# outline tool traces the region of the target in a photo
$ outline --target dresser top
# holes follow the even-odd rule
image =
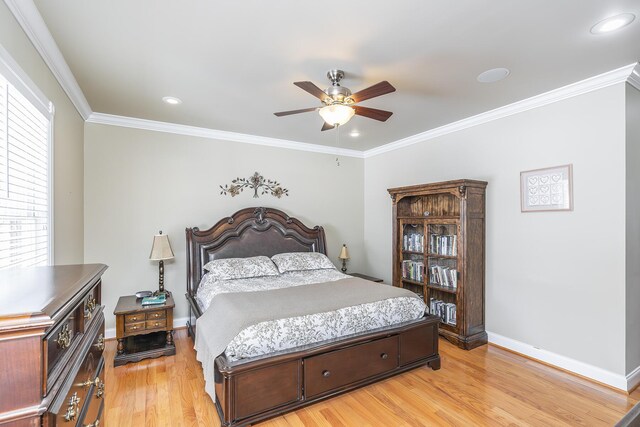
[[[0,270],[0,331],[9,328],[16,328],[50,324],[59,316],[64,314],[69,307],[75,304],[77,299],[81,297],[81,291],[93,285],[107,268],[105,264],[83,264],[79,265],[51,266],[27,268],[19,268]]]

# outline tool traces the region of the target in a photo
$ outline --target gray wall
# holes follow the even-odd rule
[[[56,264],[83,263],[83,137],[84,121],[64,92],[9,10],[4,2],[0,2],[0,43],[55,106],[54,132],[54,255]]]
[[[626,375],[640,366],[640,91],[627,83],[626,88]]]
[[[310,226],[321,224],[326,229],[329,257],[339,266],[338,254],[343,243],[347,244],[352,258],[348,265],[350,271],[359,271],[364,266],[363,229],[363,159],[342,157],[340,167],[336,167],[335,156],[140,130],[87,123],[85,129],[85,262],[106,262],[110,267],[104,275],[103,300],[107,307],[107,329],[115,326],[111,312],[119,297],[140,290],[157,288],[158,270],[157,263],[148,260],[153,236],[160,229],[169,236],[176,257],[174,261],[165,263],[165,287],[175,292],[177,305],[175,317],[187,316],[185,297],[185,227],[208,228],[220,219],[246,207],[261,206],[279,208]],[[219,185],[228,183],[236,177],[248,177],[257,170],[266,178],[278,180],[291,194],[281,200],[267,194],[256,199],[247,191],[234,198],[220,195]]]
[[[367,269],[369,273],[391,280],[391,201],[385,189],[392,187],[464,178],[488,181],[487,194],[486,273],[486,318],[488,331],[623,375],[625,371],[625,242],[625,112],[624,108],[625,84],[613,86],[366,159],[365,164],[365,219],[364,242],[367,252]],[[520,213],[520,171],[569,164],[574,166],[574,212]]]

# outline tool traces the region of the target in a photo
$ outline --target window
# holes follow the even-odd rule
[[[26,77],[24,73],[0,46],[0,268],[26,267],[52,264],[52,226],[51,157],[53,108]]]

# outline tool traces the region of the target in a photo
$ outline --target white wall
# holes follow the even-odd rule
[[[625,316],[624,309],[625,287],[625,113],[624,108],[625,84],[613,86],[366,159],[365,164],[365,218],[364,243],[367,250],[367,272],[391,280],[391,202],[386,188],[463,178],[487,180],[486,288],[486,326],[488,331],[621,375],[625,374]],[[520,213],[519,175],[522,171],[572,163],[574,168],[574,212]]]
[[[174,293],[177,305],[175,316],[179,318],[187,315],[184,295],[186,286],[185,243],[185,227],[208,228],[220,219],[246,207],[263,206],[281,209],[309,226],[322,225],[326,231],[329,257],[338,265],[338,254],[343,242],[350,248],[349,271],[359,271],[364,264],[363,231],[363,159],[342,157],[340,167],[336,167],[335,156],[298,151],[87,123],[85,129],[85,262],[103,262],[109,265],[103,281],[103,301],[107,308],[107,329],[114,326],[112,311],[119,297],[140,290],[157,288],[158,271],[157,262],[148,261],[153,235],[161,229],[169,236],[176,259],[165,263],[165,286]],[[220,194],[219,185],[228,183],[236,177],[248,177],[257,170],[266,178],[278,180],[291,194],[281,200],[267,194],[256,199],[247,191],[234,198]]]
[[[635,369],[640,367],[640,91],[627,84],[626,91],[626,277],[626,374],[630,373]]]
[[[54,255],[56,264],[71,264],[83,262],[83,137],[84,121],[64,92],[51,72],[16,21],[4,2],[0,2],[0,43],[27,74],[30,78],[55,106],[54,131],[54,165],[53,169],[54,179]]]

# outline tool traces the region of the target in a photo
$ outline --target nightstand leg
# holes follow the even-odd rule
[[[124,353],[124,339],[119,338],[117,341],[118,341],[117,350],[117,354],[119,355]]]
[[[167,331],[166,336],[166,344],[167,346],[171,346],[174,345],[173,339],[172,335],[173,331]]]

